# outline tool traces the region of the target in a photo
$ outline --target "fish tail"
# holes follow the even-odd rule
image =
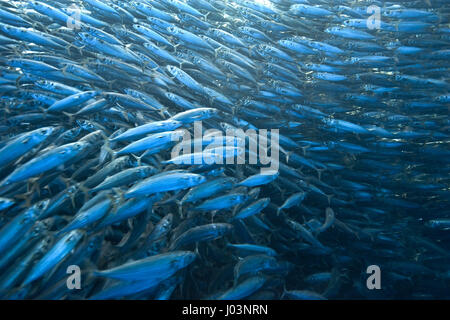
[[[183,218],[183,201],[179,200],[175,200],[176,203],[178,207],[178,211],[180,218]]]
[[[167,108],[163,108],[159,110],[159,113],[163,119],[166,119],[166,115],[169,115],[169,117],[171,116],[170,113],[169,113]]]
[[[136,154],[131,154],[137,162],[137,165],[140,166],[141,166],[142,160],[141,161],[142,155],[141,157],[134,155]],[[167,162],[165,161],[163,162],[161,163],[163,163]]]
[[[43,107],[39,106],[38,108],[45,114],[43,115],[47,115],[48,113],[48,109],[46,109]]]
[[[105,274],[101,271],[99,270],[92,270],[91,272],[92,276],[97,277],[101,277]]]
[[[18,76],[15,82],[17,88],[21,87],[20,86],[20,81],[23,77],[23,74],[22,74]]]
[[[289,158],[290,156],[293,152],[294,151],[285,151],[286,163],[289,163]]]
[[[118,79],[114,79],[107,81],[107,83],[108,85],[110,90],[111,90],[114,88],[112,87],[113,85],[117,80]]]
[[[316,171],[317,172],[319,181],[321,181],[322,172],[326,170],[327,169],[321,168],[323,169],[315,168],[314,168]]]
[[[69,122],[72,123],[73,123],[75,114],[71,114],[67,112],[63,112],[65,111],[61,112],[69,118]]]
[[[283,299],[287,291],[286,288],[286,283],[284,283],[283,286],[283,292],[281,296],[280,295],[280,300],[284,300]]]
[[[220,47],[215,49],[214,50],[214,56],[217,60],[218,52],[221,48]]]
[[[112,160],[115,160],[119,153],[118,151],[115,151],[110,147],[109,142],[110,141],[106,140],[104,145],[103,146],[104,150],[109,154],[111,155]]]
[[[326,194],[326,196],[328,200],[328,205],[331,206],[331,200],[334,196],[334,194]]]

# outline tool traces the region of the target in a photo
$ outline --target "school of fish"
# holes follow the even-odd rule
[[[160,0],[0,1],[0,299],[259,299],[450,299],[450,123],[449,114],[450,4],[445,0],[410,1],[344,0]],[[260,164],[219,164],[208,160],[252,156],[251,137],[224,136],[240,130],[266,130],[279,139],[277,169],[262,173]],[[224,135],[217,140],[206,134],[199,143],[204,148],[214,139],[215,146],[174,157],[172,152],[186,132],[193,133],[197,121],[206,130]],[[381,269],[381,290],[368,289],[369,265]],[[70,287],[77,271],[80,281],[77,288]],[[201,165],[188,162],[200,158]],[[266,150],[275,150],[272,141]],[[194,139],[183,147],[199,142]]]

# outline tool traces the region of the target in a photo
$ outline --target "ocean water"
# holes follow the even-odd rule
[[[0,298],[10,299],[450,299],[450,281],[449,110],[450,6],[448,1],[205,0],[165,0],[123,1],[104,0],[58,1],[0,1]]]

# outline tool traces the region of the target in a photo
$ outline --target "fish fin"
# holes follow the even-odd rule
[[[133,156],[134,158],[137,162],[137,165],[140,166],[141,166],[141,158],[143,158],[135,155],[136,154],[131,154],[132,158]]]
[[[280,207],[278,207],[277,212],[277,216],[279,216],[279,215],[282,210],[282,208]]]

